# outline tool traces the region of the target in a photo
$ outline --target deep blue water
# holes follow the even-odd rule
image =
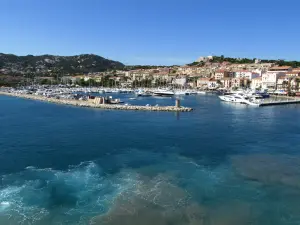
[[[196,108],[190,113],[116,111],[71,107],[9,97],[0,96],[0,224],[121,224],[139,225],[158,224],[185,224],[241,225],[246,224],[269,225],[295,225],[300,223],[300,105],[255,108],[221,102],[215,95],[182,96],[182,105]],[[125,101],[133,104],[174,105],[174,98],[140,98],[136,100],[128,100],[129,95],[120,95]]]

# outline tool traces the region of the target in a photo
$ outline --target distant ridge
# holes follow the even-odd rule
[[[67,75],[80,74],[92,72],[99,72],[109,70],[123,69],[125,65],[117,61],[110,60],[97,55],[91,54],[84,54],[72,56],[65,56],[45,55],[35,56],[31,55],[23,56],[17,56],[12,54],[8,54],[0,53],[0,75],[9,75],[20,76],[24,75],[37,76],[54,76],[58,74],[63,75]]]

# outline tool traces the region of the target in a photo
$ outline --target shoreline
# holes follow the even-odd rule
[[[96,108],[102,109],[119,110],[145,111],[155,111],[176,112],[190,112],[194,109],[187,107],[165,106],[146,106],[130,105],[108,104],[95,104],[90,102],[77,100],[63,99],[48,98],[46,97],[35,95],[22,94],[12,93],[0,91],[0,95],[2,95],[20,98],[34,100],[57,104],[68,105],[79,107]]]

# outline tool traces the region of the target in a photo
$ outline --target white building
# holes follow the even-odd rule
[[[277,87],[277,81],[280,76],[285,76],[287,72],[292,70],[292,68],[288,66],[278,66],[276,67],[271,67],[266,73],[262,74],[262,88],[265,89],[276,89]]]
[[[183,86],[185,86],[187,82],[187,80],[184,76],[183,78],[175,78],[172,82],[172,84]]]
[[[254,90],[262,87],[262,77],[255,77],[257,78],[253,78],[251,81],[251,85],[250,86],[252,90]]]
[[[244,78],[250,80],[251,80],[260,76],[260,74],[259,73],[255,73],[250,71],[245,70],[243,71],[239,71],[235,72],[235,78]]]

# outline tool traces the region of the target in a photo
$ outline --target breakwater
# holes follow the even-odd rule
[[[69,105],[80,107],[98,108],[102,109],[117,110],[124,110],[145,111],[156,111],[177,112],[189,112],[193,110],[193,109],[188,107],[166,106],[144,106],[130,105],[108,104],[96,104],[91,102],[78,100],[64,99],[49,98],[47,97],[37,95],[23,94],[6,92],[0,91],[0,95],[4,95],[22,98],[27,99],[35,100],[52,103],[58,104]]]

